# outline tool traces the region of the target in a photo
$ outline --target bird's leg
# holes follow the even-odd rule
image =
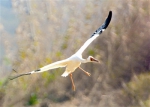
[[[75,92],[75,87],[74,82],[72,76],[72,74],[69,74],[72,84],[72,88]]]
[[[91,74],[83,69],[79,66],[79,67],[86,75],[90,76]]]

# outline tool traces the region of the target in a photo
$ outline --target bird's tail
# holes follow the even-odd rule
[[[31,71],[31,72],[20,74],[16,76],[9,78],[12,80],[19,77],[26,75],[30,75],[34,73],[39,73],[50,70],[51,69],[60,68],[61,67],[65,67],[67,64],[67,60],[60,60],[62,61],[58,61],[51,64],[45,66],[36,70]]]
[[[26,75],[31,75],[31,72],[28,73],[20,74],[16,76],[10,77],[8,78],[11,80],[12,80],[19,77]]]
[[[60,76],[65,77],[69,75],[70,74],[66,71]]]
[[[39,69],[26,73],[24,73],[8,78],[11,80],[12,80],[19,77],[27,75],[32,75],[30,74],[36,73],[43,72]]]

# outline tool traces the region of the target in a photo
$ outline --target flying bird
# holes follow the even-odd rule
[[[91,36],[83,45],[77,52],[70,57],[66,59],[52,63],[36,70],[26,73],[22,74],[20,74],[12,78],[10,78],[11,80],[17,78],[21,76],[34,74],[35,73],[39,73],[53,69],[62,67],[66,67],[66,68],[65,72],[60,76],[65,77],[69,75],[72,83],[72,88],[75,92],[75,87],[74,82],[72,77],[72,73],[78,68],[80,68],[86,75],[90,76],[91,74],[88,72],[84,70],[80,67],[81,63],[96,62],[98,63],[99,61],[93,57],[91,56],[87,57],[89,58],[84,59],[82,56],[83,51],[89,46],[91,42],[97,38],[108,26],[111,20],[112,15],[112,11],[109,11],[108,17],[107,17],[105,21]]]

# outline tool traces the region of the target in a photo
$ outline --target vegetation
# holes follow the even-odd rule
[[[137,2],[136,0],[124,0],[126,1],[114,0],[110,1],[106,0],[81,0],[83,1],[75,0],[64,1],[59,0],[55,1],[46,0],[40,1],[30,0],[24,1],[18,1],[19,5],[15,5],[16,1],[12,0],[13,9],[17,12],[20,19],[19,27],[17,27],[15,37],[8,33],[7,33],[5,29],[0,29],[2,36],[2,43],[5,49],[5,56],[2,63],[1,61],[0,84],[0,107],[22,107],[26,106],[41,107],[67,107],[65,106],[74,107],[146,107],[150,107],[150,31],[150,0],[141,0]],[[104,22],[105,18],[110,10],[112,10],[113,14],[112,20],[106,31],[96,40],[89,46],[83,54],[84,59],[90,54],[100,60],[100,64],[93,63],[83,64],[82,68],[91,73],[91,77],[87,77],[83,72],[78,69],[73,74],[74,81],[76,86],[76,91],[72,92],[71,82],[69,77],[63,78],[60,76],[65,70],[64,68],[52,70],[44,73],[21,77],[12,81],[9,81],[9,77],[17,74],[31,71],[48,64],[68,57],[78,50],[82,45],[99,26]],[[14,68],[17,72],[10,69]]]

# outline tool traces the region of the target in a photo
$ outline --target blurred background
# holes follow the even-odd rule
[[[150,0],[125,0],[57,0],[0,0],[0,107],[26,107],[30,106],[35,107],[150,107]],[[9,77],[22,73],[29,72],[43,66],[59,60],[67,58],[77,51],[98,27],[102,25],[110,10],[111,10],[113,14],[110,24],[104,33],[93,42],[83,53],[83,57],[86,58],[91,55],[100,60],[101,64],[92,63],[82,64],[81,67],[92,74],[90,77],[84,74],[81,70],[77,69],[73,74],[74,81],[76,86],[76,92],[72,91],[71,82],[69,77],[64,78],[60,76],[65,70],[65,68],[57,69],[42,73],[18,78],[10,82]],[[18,72],[15,72],[11,69],[14,69]]]

